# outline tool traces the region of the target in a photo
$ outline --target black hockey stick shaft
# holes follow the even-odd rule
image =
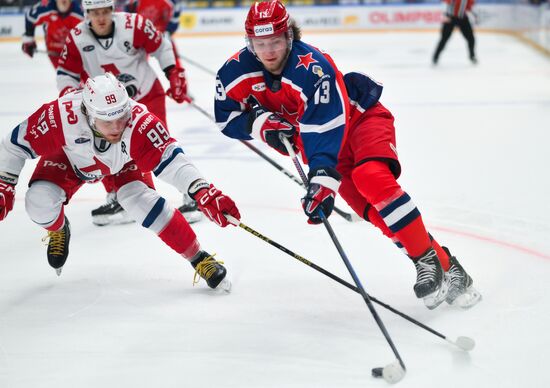
[[[248,142],[243,140],[238,140],[243,144],[285,175],[296,183],[305,188],[304,183],[293,174],[263,152],[259,149],[253,145]],[[344,211],[335,206],[334,211],[349,222],[354,222],[353,216],[351,214]],[[209,118],[211,121],[215,122],[215,119],[205,110],[194,102],[191,102],[190,105],[196,109],[205,116]]]
[[[328,220],[320,208],[319,215],[336,248],[355,284],[377,324],[387,341],[395,356],[404,370],[406,370],[406,367],[384,324],[378,314],[369,296],[362,285],[362,284],[341,245]],[[286,137],[280,136],[281,140],[285,146],[303,182],[304,186],[307,186],[308,180],[306,175],[299,161],[298,160],[293,148]]]
[[[226,216],[233,224],[237,225],[249,233],[278,249],[297,260],[337,282],[355,292],[360,294],[359,289],[355,286],[307,259],[266,236],[247,225],[227,215]],[[368,293],[369,298],[375,303],[414,324],[439,337],[445,340],[449,340],[446,336],[402,312],[383,302]]]
[[[194,66],[203,71],[213,76],[216,76],[216,73],[210,69],[195,61],[187,57],[181,56],[180,54],[179,58],[183,60]]]

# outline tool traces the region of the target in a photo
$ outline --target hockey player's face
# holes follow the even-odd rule
[[[99,119],[95,119],[95,128],[103,137],[106,140],[110,143],[114,144],[119,142],[128,124],[129,120],[129,116],[125,115],[125,116],[116,120],[111,121],[107,121]]]
[[[109,34],[112,30],[113,26],[112,13],[113,11],[111,7],[105,7],[103,8],[93,9],[89,10],[87,15],[91,22],[91,26],[93,30],[97,35],[102,36]]]
[[[71,0],[56,0],[56,4],[58,11],[62,13],[66,13],[69,9],[71,4]]]
[[[286,34],[283,33],[275,36],[263,38],[252,38],[251,41],[254,51],[266,69],[273,74],[280,74],[282,71],[286,61],[287,56],[288,46]]]

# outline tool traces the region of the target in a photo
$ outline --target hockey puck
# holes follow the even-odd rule
[[[376,367],[378,368],[373,368],[371,372],[373,377],[378,378],[384,377],[383,376],[383,368],[381,367]]]

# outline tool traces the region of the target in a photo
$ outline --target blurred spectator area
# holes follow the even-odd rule
[[[286,5],[297,6],[326,5],[351,5],[374,4],[392,4],[415,3],[439,3],[441,0],[282,0]],[[250,0],[182,0],[178,2],[182,9],[211,8],[223,8],[248,7],[254,2]],[[46,0],[0,0],[0,13],[9,13],[20,12],[40,1],[48,1]],[[523,3],[540,4],[547,3],[549,0],[477,0],[476,3]],[[127,0],[115,0],[117,5],[117,9],[121,9]]]

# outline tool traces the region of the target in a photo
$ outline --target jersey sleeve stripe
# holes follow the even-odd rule
[[[13,129],[10,140],[12,144],[13,144],[18,147],[22,150],[32,158],[36,158],[37,157],[35,153],[33,151],[30,144],[23,138],[21,138],[20,133],[26,133],[26,129],[25,127],[22,131],[20,131],[22,123]],[[26,128],[26,123],[26,121],[24,124]]]
[[[184,154],[183,150],[182,149],[178,147],[179,148],[175,148],[169,158],[168,158],[158,165],[158,167],[152,172],[157,176],[159,176],[170,163],[175,159],[178,154]]]
[[[321,125],[317,124],[306,124],[300,123],[300,133],[324,133],[339,127],[345,125],[345,114],[340,114],[340,115],[329,121]]]
[[[79,74],[72,72],[69,71],[63,68],[59,67],[57,71],[57,75],[65,75],[70,77],[74,79],[79,82],[80,82],[80,78]]]
[[[230,122],[235,118],[246,112],[232,111],[229,116],[227,120],[224,122],[217,122],[217,124],[221,131],[223,131]]]

